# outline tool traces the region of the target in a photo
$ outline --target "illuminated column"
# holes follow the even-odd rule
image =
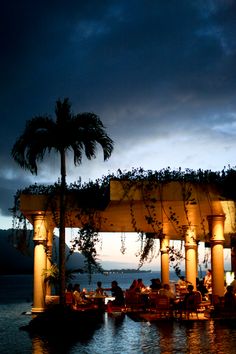
[[[194,226],[186,226],[185,235],[185,266],[186,280],[191,283],[194,287],[194,290],[196,290],[196,286],[197,268],[197,250],[196,231],[196,227]]]
[[[33,297],[33,305],[32,312],[43,312],[45,309],[45,286],[43,274],[43,271],[45,271],[47,264],[46,250],[45,250],[47,234],[45,224],[45,218],[41,215],[34,215],[34,238],[33,236],[34,243],[34,274]]]
[[[160,240],[161,262],[161,278],[162,284],[169,284],[169,239],[164,237]]]
[[[48,230],[47,235],[47,250],[46,254],[47,258],[46,259],[46,268],[48,271],[51,267],[52,263],[52,259],[53,243],[53,228],[52,228]],[[51,295],[51,286],[50,284],[46,284],[46,295]]]
[[[225,215],[212,215],[208,216],[209,229],[210,233],[211,252],[212,284],[212,295],[224,296],[224,254],[223,250],[224,236],[224,227]]]
[[[231,238],[231,271],[234,272],[234,273],[236,277],[236,236],[234,235],[232,235]]]
[[[198,247],[199,243],[197,241],[196,254],[196,277],[198,277],[199,273],[198,272],[199,262],[199,258]]]

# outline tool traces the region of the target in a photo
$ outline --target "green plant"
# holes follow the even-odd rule
[[[53,150],[60,155],[60,164],[61,178],[59,192],[60,207],[59,214],[59,262],[60,284],[60,303],[65,306],[65,237],[66,193],[67,189],[66,178],[66,152],[73,151],[74,165],[80,165],[82,161],[83,152],[88,159],[96,158],[97,145],[101,145],[105,161],[110,157],[113,150],[113,141],[106,133],[104,125],[96,114],[87,112],[73,115],[71,111],[71,105],[67,97],[62,102],[60,99],[56,102],[55,111],[56,119],[54,120],[50,117],[41,116],[35,117],[27,121],[25,129],[22,135],[18,138],[13,146],[11,153],[14,160],[24,169],[29,171],[33,174],[37,175],[38,168],[37,164],[44,159],[46,152],[50,153]]]
[[[58,264],[56,263],[52,263],[50,268],[43,271],[42,275],[44,279],[44,283],[45,283],[54,288],[56,293],[58,292],[59,286],[59,282],[60,278],[59,275],[59,271]],[[66,269],[65,273],[66,281],[67,284],[74,280],[77,274],[79,273],[83,273],[84,271],[83,269],[79,268],[77,269]]]
[[[236,185],[236,170],[230,167],[220,172],[216,172],[199,170],[195,171],[188,169],[184,171],[180,169],[173,171],[169,168],[158,171],[146,171],[141,168],[123,172],[119,169],[116,174],[111,174],[87,183],[81,184],[81,180],[67,186],[66,193],[72,197],[81,209],[81,213],[76,216],[81,219],[83,215],[87,215],[88,223],[81,228],[72,248],[72,253],[74,248],[83,253],[87,260],[87,268],[88,272],[92,272],[96,269],[101,269],[97,260],[96,246],[99,242],[99,221],[94,219],[95,211],[103,210],[109,202],[109,184],[111,180],[125,181],[123,195],[123,199],[128,197],[129,201],[130,215],[134,231],[139,235],[141,245],[140,251],[137,255],[139,258],[139,267],[148,262],[160,251],[156,241],[163,236],[163,221],[158,219],[155,207],[156,200],[152,197],[154,189],[157,187],[161,196],[162,187],[167,183],[174,181],[180,183],[183,200],[183,206],[186,218],[190,227],[191,223],[189,218],[188,207],[193,204],[197,204],[199,201],[192,197],[192,193],[191,184],[199,185],[205,190],[207,196],[209,187],[216,189],[221,200],[227,199],[236,200],[235,183]],[[52,186],[44,186],[36,185],[30,186],[24,190],[17,192],[13,209],[13,216],[19,220],[18,226],[25,223],[24,217],[19,211],[19,197],[21,193],[30,194],[43,194],[48,196],[48,208],[53,211],[53,201],[58,194],[60,185],[56,184]],[[135,214],[134,201],[129,195],[130,189],[139,188],[142,192],[142,196],[146,212],[144,216],[146,221],[152,228],[152,232],[147,234],[138,227],[137,218]],[[172,224],[177,234],[184,237],[184,225],[180,224],[179,217],[171,205],[168,211],[164,211],[168,219]],[[179,263],[182,256],[178,251],[171,247],[169,250],[170,261],[178,274],[179,271]],[[121,250],[125,253],[124,240],[123,238]],[[204,232],[204,220],[202,217],[201,222],[202,229]],[[56,214],[55,220],[59,218]],[[155,235],[155,238],[150,235]]]
[[[78,236],[73,239],[72,242],[71,248],[71,252],[74,252],[76,250],[80,251],[85,258],[85,270],[89,275],[89,280],[91,280],[91,274],[95,272],[99,272],[103,273],[103,269],[97,260],[97,253],[96,246],[100,240],[98,231],[97,231],[92,223],[85,223],[82,228],[80,228],[78,232]]]

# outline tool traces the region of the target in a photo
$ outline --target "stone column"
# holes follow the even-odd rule
[[[219,215],[211,215],[207,217],[209,225],[210,240],[211,248],[211,253],[212,287],[212,296],[216,295],[221,297],[224,296],[224,254],[223,250],[224,238],[224,228],[225,214]]]
[[[47,264],[46,249],[45,250],[46,245],[47,231],[46,233],[45,219],[43,215],[34,215],[34,238],[33,236],[34,243],[34,272],[33,295],[33,303],[32,312],[43,312],[45,309],[45,286],[43,274],[46,268]]]
[[[234,272],[235,277],[236,275],[236,236],[234,235],[232,235],[231,238],[231,271]]]
[[[50,228],[47,233],[47,248],[46,257],[47,255],[46,262],[46,268],[48,271],[51,267],[52,265],[52,261],[53,243],[53,230],[54,229]],[[50,296],[52,291],[51,289],[51,285],[47,284],[46,285],[46,295],[48,295]]]
[[[162,284],[169,284],[169,245],[169,239],[165,237],[163,237],[160,241],[161,260],[161,278]]]
[[[196,290],[196,278],[198,273],[197,270],[197,246],[196,227],[194,226],[186,226],[185,235],[185,266],[186,280],[194,286],[194,290]]]
[[[197,244],[196,251],[196,277],[199,277],[199,251],[198,253],[199,249],[198,251],[199,242],[197,240],[196,242],[196,246]]]

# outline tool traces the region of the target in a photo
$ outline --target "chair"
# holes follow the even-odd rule
[[[125,293],[125,302],[126,310],[129,311],[135,311],[144,309],[145,305],[145,303],[144,299],[140,293],[136,293],[135,291],[126,290]]]
[[[68,307],[72,307],[74,302],[74,299],[73,292],[69,291],[65,293],[65,298],[66,304]]]
[[[180,285],[176,283],[175,286],[175,292],[176,298],[180,300],[181,301],[182,301],[187,293],[188,293],[187,288],[186,286],[180,286]]]
[[[152,293],[150,294],[149,295],[149,310],[156,313],[157,314],[161,317],[171,317],[172,315],[172,310],[169,299],[166,295],[161,295],[153,293]]]
[[[192,295],[189,296],[186,302],[186,307],[184,311],[185,313],[186,318],[189,319],[190,315],[196,314],[198,320],[198,313],[199,313],[202,306],[201,304],[202,302],[202,296],[200,292],[198,291],[193,291]]]

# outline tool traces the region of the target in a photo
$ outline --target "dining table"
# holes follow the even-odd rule
[[[105,293],[106,294],[101,294],[94,292],[89,292],[85,294],[86,299],[87,299],[95,303],[99,303],[103,302],[105,305],[110,301],[116,300],[114,299],[116,298],[112,296]]]

